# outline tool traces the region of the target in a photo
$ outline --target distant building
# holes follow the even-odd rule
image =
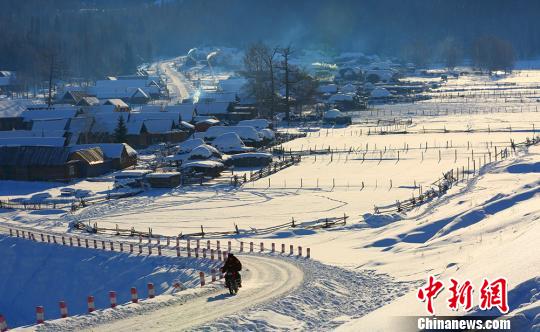
[[[102,152],[99,148],[87,149],[72,152],[68,147],[38,146],[11,146],[9,147],[0,147],[0,179],[42,181],[69,181],[72,179],[87,176],[94,176],[108,172],[110,168],[104,160]]]

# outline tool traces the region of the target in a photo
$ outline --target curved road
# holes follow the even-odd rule
[[[267,302],[279,296],[286,294],[300,285],[303,280],[303,271],[296,266],[286,261],[268,257],[254,256],[240,256],[244,266],[243,279],[243,287],[236,296],[229,296],[225,288],[216,291],[183,304],[173,305],[121,320],[88,328],[87,331],[175,331],[189,329],[201,324],[209,322],[261,303]]]

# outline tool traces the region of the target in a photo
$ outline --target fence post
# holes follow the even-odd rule
[[[212,282],[215,282],[216,280],[216,269],[212,269],[211,271],[212,275]]]
[[[292,245],[290,245],[290,255],[293,255],[294,253],[294,246]]]
[[[208,249],[204,248],[202,250],[202,257],[205,258],[207,257],[207,250]]]
[[[37,306],[36,309],[36,322],[37,324],[41,324],[44,323],[44,310],[43,306]]]
[[[302,246],[298,246],[298,256],[301,257],[302,255]]]
[[[150,283],[147,284],[148,294],[148,298],[154,298],[155,296],[155,291],[154,284],[150,282]]]
[[[244,243],[242,240],[240,243],[240,252],[243,252]]]
[[[253,253],[253,242],[250,242],[250,253]]]
[[[271,252],[274,253],[275,251],[275,243],[272,243],[271,246]]]
[[[306,248],[306,258],[310,258],[310,248]]]
[[[89,244],[88,239],[85,239],[85,247],[88,248],[89,248]]]
[[[93,296],[88,296],[87,299],[87,304],[88,312],[90,313],[94,311],[95,311],[95,307],[94,298]]]
[[[264,250],[264,244],[262,241],[260,244],[260,251],[263,252]]]
[[[109,295],[110,305],[111,308],[115,308],[117,304],[116,292],[114,291],[109,291]]]
[[[131,287],[130,291],[131,297],[132,304],[133,303],[138,303],[138,296],[137,289],[135,287]]]
[[[6,321],[3,315],[0,314],[0,332],[3,332],[8,331],[8,326]]]
[[[177,257],[180,257],[180,247],[178,246],[176,246],[176,253]]]
[[[214,249],[210,249],[210,259],[213,260],[215,259],[215,253]]]
[[[111,240],[110,245],[110,250],[113,251],[114,251],[114,244]]]
[[[159,244],[158,246],[158,256],[161,256],[162,254],[161,246]]]
[[[228,251],[231,252],[232,250],[232,246],[231,241],[228,241]]]
[[[204,272],[200,271],[202,272],[199,272],[200,282],[201,287],[205,286],[205,277]]]
[[[66,318],[68,315],[67,306],[64,300],[59,302],[60,312],[61,318]]]
[[[281,244],[281,253],[284,254],[285,252],[285,244]]]

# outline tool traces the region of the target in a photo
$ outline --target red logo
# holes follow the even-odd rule
[[[430,314],[434,314],[432,303],[434,298],[442,291],[443,287],[443,283],[439,281],[433,281],[435,280],[433,276],[428,277],[428,284],[426,287],[418,289],[417,297],[419,300],[427,302],[427,309]]]
[[[489,310],[495,306],[503,315],[509,311],[507,291],[508,293],[507,282],[506,278],[499,278],[492,282],[484,278],[479,294],[479,310]],[[474,288],[472,283],[468,279],[461,283],[454,278],[450,278],[450,286],[448,289],[451,294],[447,301],[449,309],[458,311],[461,307],[465,311],[470,311],[473,307],[473,296]],[[443,283],[430,275],[425,286],[418,289],[417,298],[421,301],[427,303],[427,310],[430,314],[434,315],[433,305],[433,301],[444,288]]]
[[[482,286],[480,290],[480,302],[479,307],[483,310],[488,310],[496,306],[501,313],[506,313],[509,311],[507,295],[507,280],[504,278],[499,278],[491,283],[486,279],[484,277]]]
[[[466,280],[461,286],[458,281],[452,278],[449,279],[452,285],[449,289],[452,295],[448,300],[448,305],[450,309],[454,310],[458,310],[458,306],[461,305],[466,312],[472,309],[473,303],[472,295],[473,293],[473,287],[470,281]]]

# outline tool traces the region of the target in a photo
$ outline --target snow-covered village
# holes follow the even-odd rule
[[[482,0],[357,0],[229,0],[3,0],[0,19],[0,331],[540,331],[540,22],[538,1]]]

